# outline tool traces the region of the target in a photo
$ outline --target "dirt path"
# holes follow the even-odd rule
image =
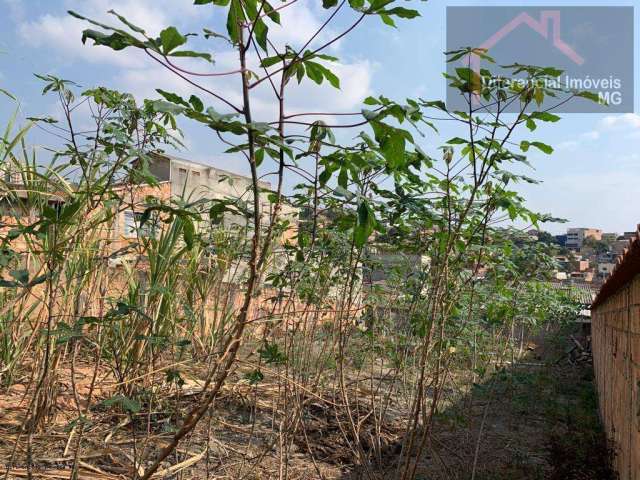
[[[566,330],[561,333],[547,334],[537,339],[531,346],[531,350],[522,361],[496,373],[487,381],[474,387],[470,393],[439,414],[430,457],[426,459],[421,474],[423,479],[526,480],[550,479],[555,480],[606,480],[614,478],[608,467],[608,447],[598,419],[592,367],[590,359],[570,362],[569,358],[576,355],[567,353],[575,344],[570,335],[583,345],[589,340],[579,333]]]

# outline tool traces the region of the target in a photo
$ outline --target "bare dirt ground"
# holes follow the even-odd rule
[[[567,354],[574,344],[568,333],[544,335],[531,342],[529,352],[522,361],[497,371],[486,380],[469,388],[463,386],[464,374],[452,379],[452,388],[443,407],[438,414],[427,454],[421,459],[416,479],[531,480],[606,480],[614,478],[607,466],[609,451],[598,421],[591,363],[586,359],[570,361],[576,353]],[[279,426],[273,422],[278,386],[267,378],[257,386],[241,382],[242,375],[238,372],[212,411],[193,437],[182,444],[157,478],[196,479],[327,479],[353,480],[367,477],[353,465],[353,457],[344,438],[343,423],[330,406],[331,393],[304,395],[304,415],[288,446],[290,462],[284,471],[279,458]],[[195,371],[179,393],[169,389],[161,393],[165,404],[151,414],[127,415],[99,403],[112,393],[114,381],[107,372],[101,372],[89,421],[85,425],[78,478],[110,480],[136,477],[143,469],[132,469],[133,459],[145,451],[151,454],[168,442],[175,427],[176,412],[183,412],[192,404],[199,385]],[[0,392],[0,463],[8,463],[12,456],[14,465],[8,478],[28,478],[27,460],[30,448],[33,460],[32,478],[69,479],[78,432],[77,412],[71,386],[63,382],[70,374],[62,367],[55,418],[50,419],[47,429],[36,434],[29,445],[20,428],[28,403],[28,378]],[[383,449],[373,473],[380,479],[394,479],[392,465],[401,445],[402,421],[390,421],[381,433]],[[80,398],[92,375],[91,366],[78,364],[76,375]],[[586,346],[588,339],[574,332],[574,338]]]
[[[599,422],[591,358],[574,347],[576,341],[586,348],[590,339],[578,328],[572,328],[563,331],[545,334],[529,342],[529,353],[519,362],[496,372],[486,382],[474,385],[469,393],[439,414],[430,457],[425,460],[421,473],[423,479],[526,480],[605,480],[615,478],[608,466],[611,452]]]

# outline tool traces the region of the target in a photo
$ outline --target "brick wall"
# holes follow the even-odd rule
[[[598,391],[600,413],[608,436],[614,442],[617,453],[615,465],[621,480],[640,480],[640,274],[640,265],[636,256],[639,245],[635,244],[622,261],[612,275],[594,303],[592,314],[592,341],[594,357],[594,366]]]

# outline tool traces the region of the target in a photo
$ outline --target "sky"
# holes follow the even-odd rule
[[[193,0],[0,0],[0,87],[19,97],[20,117],[58,115],[53,97],[41,96],[42,85],[33,73],[48,73],[72,80],[85,88],[101,85],[132,93],[138,98],[157,98],[156,87],[188,96],[195,90],[141,53],[133,51],[118,52],[81,43],[81,32],[87,25],[65,13],[70,9],[90,17],[116,23],[106,12],[112,8],[155,35],[166,26],[174,25],[182,32],[199,32],[205,27],[224,32],[224,22],[219,9],[192,6]],[[544,228],[558,234],[570,227],[593,227],[612,232],[630,231],[640,222],[640,114],[563,114],[560,123],[539,126],[535,138],[555,147],[551,157],[533,152],[529,159],[536,169],[528,175],[543,181],[540,185],[519,187],[532,209],[567,219],[569,223],[548,225]],[[325,85],[319,88],[309,82],[293,87],[288,100],[290,113],[310,111],[359,112],[366,96],[383,94],[397,100],[420,97],[432,100],[445,98],[444,63],[446,6],[475,5],[633,5],[633,2],[465,1],[432,0],[401,3],[419,10],[422,16],[411,21],[397,20],[398,29],[387,27],[377,18],[369,18],[331,48],[329,53],[340,58],[334,69],[341,79],[340,91]],[[296,4],[282,11],[284,25],[294,26],[284,29],[272,28],[273,42],[301,47],[328,17],[319,0],[298,0]],[[185,135],[185,147],[180,156],[241,173],[247,172],[242,157],[227,154],[211,132],[187,122],[180,122]],[[197,48],[212,51],[216,60],[214,67],[190,60],[180,64],[184,67],[198,71],[223,71],[233,68],[235,56],[210,41],[196,40]],[[276,107],[265,81],[256,94],[254,110],[257,120],[272,119]],[[241,100],[237,77],[204,78],[203,83],[234,100]],[[317,45],[341,32],[356,16],[349,14],[330,23],[328,29],[315,40]],[[450,133],[445,126],[440,135],[430,133],[423,140],[432,150],[448,139]],[[35,129],[29,139],[36,147],[56,141],[49,134]],[[0,120],[4,123],[15,107],[9,101],[0,98]],[[636,112],[640,100],[636,84]],[[340,117],[328,117],[328,121],[340,121]],[[224,107],[218,104],[215,109],[224,113]],[[640,63],[635,59],[636,78]]]

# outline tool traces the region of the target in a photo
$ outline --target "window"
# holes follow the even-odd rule
[[[179,168],[178,170],[179,174],[181,177],[184,176],[186,177],[187,173],[187,170],[184,168]]]
[[[192,172],[192,176],[196,177],[200,177],[200,172],[198,171],[192,171],[191,174]]]
[[[137,237],[137,230],[135,220],[135,213],[132,211],[124,211],[124,236],[128,238],[133,238]]]
[[[156,227],[156,218],[149,218],[141,228],[139,226],[143,213],[129,210],[124,211],[124,230],[123,235],[127,238],[148,237],[155,237]]]

